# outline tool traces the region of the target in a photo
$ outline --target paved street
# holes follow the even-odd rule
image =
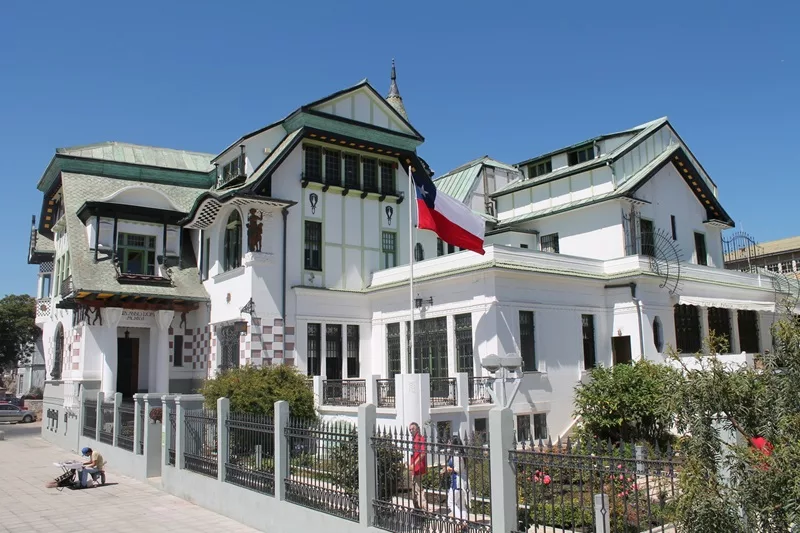
[[[49,489],[44,485],[61,472],[52,462],[76,457],[29,434],[33,427],[41,429],[38,423],[9,426],[1,423],[0,430],[5,432],[6,440],[0,442],[0,532],[99,532],[139,532],[143,531],[201,533],[240,533],[257,531],[227,518],[165,493],[150,484],[115,475],[113,466],[109,464],[107,486],[77,491]]]

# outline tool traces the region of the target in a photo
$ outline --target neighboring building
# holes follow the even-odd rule
[[[760,268],[774,273],[778,273],[794,277],[800,277],[800,237],[793,237],[757,244],[753,241],[748,239],[746,235],[739,235],[737,240],[731,239],[725,258],[725,267],[733,270],[750,271]]]
[[[668,344],[695,353],[709,328],[730,336],[734,355],[768,347],[775,297],[772,285],[757,276],[723,269],[721,231],[734,225],[718,200],[717,187],[665,118],[512,165],[482,157],[440,177],[436,185],[487,219],[486,255],[449,249],[430,232],[415,232],[415,355],[408,354],[410,235],[408,173],[432,173],[416,151],[424,139],[407,119],[393,71],[389,97],[384,99],[365,81],[297,109],[284,119],[241,137],[217,155],[113,143],[58,150],[38,185],[44,196],[39,224],[32,237],[30,261],[40,264],[38,324],[42,327],[47,368],[46,408],[74,412],[79,391],[189,393],[217,370],[243,365],[290,364],[312,376],[326,416],[355,416],[357,400],[377,401],[383,421],[399,424],[432,421],[440,429],[485,430],[487,405],[480,393],[487,377],[479,359],[488,354],[520,353],[526,365],[514,407],[520,436],[558,437],[571,429],[573,388],[592,366],[624,363],[642,357],[661,361]]]

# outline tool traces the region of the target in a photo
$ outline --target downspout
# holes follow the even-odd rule
[[[644,351],[643,318],[640,299],[636,297],[637,284],[634,281],[626,284],[613,284],[604,286],[605,289],[622,288],[628,287],[631,292],[631,297],[637,308],[637,315],[639,335],[640,353],[640,359],[644,357],[645,349]]]
[[[283,248],[282,271],[282,300],[281,315],[284,326],[286,325],[286,295],[287,291],[286,286],[287,252],[287,226],[288,208],[285,206],[282,210],[283,220]]]

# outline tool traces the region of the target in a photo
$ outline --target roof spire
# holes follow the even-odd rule
[[[402,116],[407,120],[408,119],[406,111],[396,83],[396,74],[395,61],[393,57],[392,61],[391,78],[391,83],[389,93],[386,99],[389,104]]]

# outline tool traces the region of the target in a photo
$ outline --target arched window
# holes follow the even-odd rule
[[[60,380],[62,376],[63,355],[64,347],[64,334],[62,325],[59,321],[57,325],[54,340],[54,356],[51,371],[51,378],[54,380]]]
[[[423,247],[421,243],[416,243],[415,248],[414,254],[415,256],[415,261],[423,261],[424,259],[424,252]]]
[[[231,212],[225,227],[223,263],[223,270],[228,271],[237,268],[241,266],[242,252],[242,219],[237,209]]]

